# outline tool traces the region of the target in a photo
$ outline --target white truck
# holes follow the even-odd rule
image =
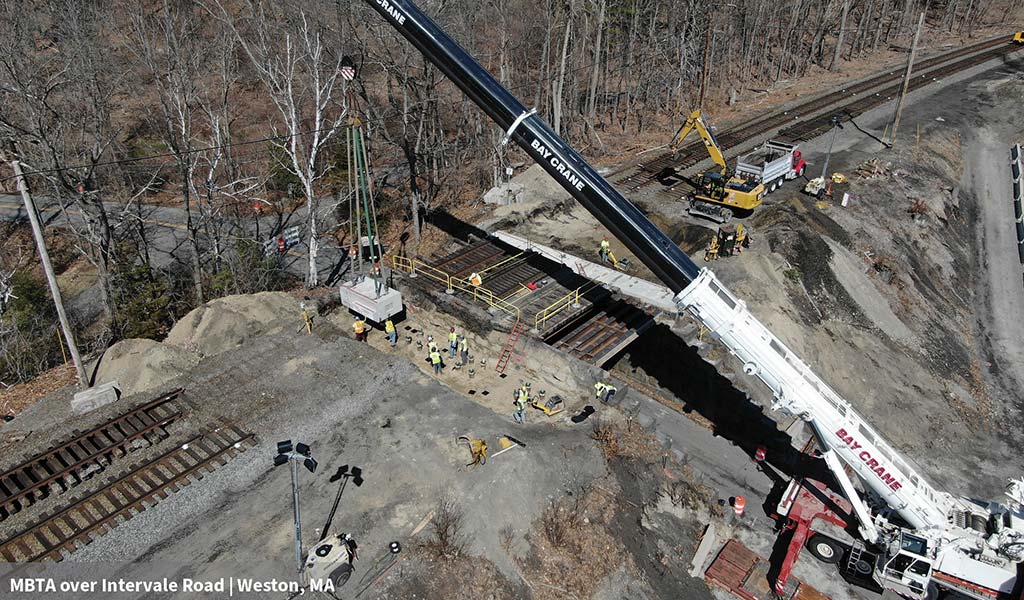
[[[768,193],[772,192],[782,185],[784,181],[794,179],[803,175],[806,164],[797,145],[771,140],[751,152],[739,157],[735,171],[737,177],[750,180],[764,185]]]

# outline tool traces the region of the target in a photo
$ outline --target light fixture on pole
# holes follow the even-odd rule
[[[306,444],[301,442],[293,445],[291,440],[277,442],[277,454],[274,459],[274,466],[280,466],[286,463],[291,462],[293,509],[293,513],[295,533],[295,553],[298,573],[302,572],[304,563],[302,549],[301,526],[298,480],[298,466],[300,462],[311,473],[315,473],[317,466],[317,462],[311,455],[311,448]]]

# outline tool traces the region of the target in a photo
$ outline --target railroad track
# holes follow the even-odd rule
[[[70,553],[158,502],[176,491],[226,463],[235,456],[255,444],[255,436],[228,425],[193,438],[154,459],[136,466],[129,472],[59,511],[44,517],[0,543],[0,558],[7,562],[61,561],[65,553]]]
[[[184,389],[178,389],[163,396],[134,408],[96,427],[83,432],[75,431],[71,437],[51,447],[47,450],[0,474],[0,521],[49,496],[65,492],[118,458],[127,454],[138,444],[152,445],[168,437],[167,426],[182,416],[182,406],[176,401],[183,393]]]
[[[546,343],[570,355],[597,366],[601,366],[655,323],[653,318],[644,311],[625,301],[617,300],[606,306],[598,307],[579,318],[570,320],[561,327],[548,332],[543,338]]]
[[[759,136],[777,131],[788,123],[800,122],[790,128],[790,141],[810,139],[831,127],[831,115],[842,112],[855,111],[853,117],[886,101],[897,92],[903,69],[895,68],[858,83],[834,91],[787,110],[758,116],[716,134],[716,138],[725,152]],[[1020,49],[1003,38],[980,42],[943,55],[919,61],[915,67],[911,85],[915,89],[928,84],[935,78],[953,73]],[[684,146],[676,153],[664,152],[646,161],[622,170],[612,178],[613,183],[627,192],[633,192],[658,182],[658,174],[668,169],[687,169],[707,158],[703,143],[699,141]],[[888,83],[896,84],[881,91],[865,96],[868,92]],[[843,101],[848,98],[849,103],[820,114],[825,109]],[[788,139],[780,134],[781,139]]]

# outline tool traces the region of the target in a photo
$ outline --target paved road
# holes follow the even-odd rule
[[[176,207],[156,206],[144,206],[142,221],[146,224],[151,246],[151,259],[156,267],[165,267],[176,261],[186,262],[190,246],[187,242],[184,210]],[[258,234],[258,239],[269,239],[282,229],[294,225],[301,225],[304,221],[302,215],[293,214],[280,224],[276,216],[267,216],[237,224],[242,231]],[[308,269],[307,255],[308,247],[305,237],[299,244],[289,250],[283,260],[285,270],[303,279]],[[27,221],[27,214],[20,196],[0,194],[0,220],[13,221]],[[321,282],[327,281],[346,256],[340,249],[328,246],[319,250],[319,270]],[[68,222],[55,201],[37,196],[35,200],[46,226],[66,227]],[[125,206],[109,201],[106,205],[109,216],[115,219],[115,227],[122,228],[132,225],[133,214],[120,218]],[[67,213],[74,225],[82,225],[82,216],[75,208],[69,208]],[[332,222],[331,215],[322,214],[320,221],[326,223]]]

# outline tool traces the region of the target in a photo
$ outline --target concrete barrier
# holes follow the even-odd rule
[[[1018,242],[1017,247],[1018,245],[1018,251],[1020,262],[1023,266],[1024,264],[1024,242]]]
[[[1013,201],[1014,211],[1014,218],[1017,223],[1022,223],[1022,208],[1020,199],[1015,198]]]
[[[80,415],[114,402],[118,400],[120,396],[120,388],[119,383],[115,380],[76,393],[71,401],[71,409],[74,414]]]
[[[1016,222],[1015,225],[1018,244],[1024,242],[1024,223],[1020,222]]]
[[[1020,152],[1021,150],[1020,145],[1015,145],[1011,147],[1011,159],[1016,162],[1020,162]]]

